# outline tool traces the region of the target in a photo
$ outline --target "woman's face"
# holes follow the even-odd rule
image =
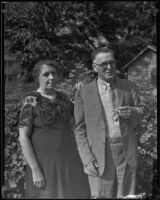
[[[41,88],[44,89],[53,89],[55,85],[57,82],[58,77],[57,75],[56,68],[52,66],[46,65],[48,64],[43,64],[43,65],[40,72],[39,77],[39,83]]]

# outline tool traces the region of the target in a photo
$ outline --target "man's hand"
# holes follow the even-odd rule
[[[125,119],[129,119],[131,117],[132,107],[128,106],[121,106],[123,107],[118,107],[118,110],[119,116]]]
[[[37,169],[36,170],[32,170],[32,174],[33,180],[34,185],[38,188],[43,188],[45,185],[45,179],[41,171],[42,170]]]
[[[86,174],[87,173],[89,175],[94,176],[98,176],[99,174],[98,168],[99,168],[97,161],[93,161],[91,162],[86,165],[84,170]]]

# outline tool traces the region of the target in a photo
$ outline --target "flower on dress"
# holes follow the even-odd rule
[[[24,105],[29,104],[33,106],[34,108],[37,104],[37,101],[36,97],[32,96],[27,96],[24,101],[23,104]]]

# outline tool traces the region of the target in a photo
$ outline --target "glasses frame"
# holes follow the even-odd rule
[[[103,69],[105,69],[109,66],[107,65],[114,66],[115,66],[117,62],[116,60],[111,60],[111,61],[105,64],[104,66],[96,63],[92,63]],[[111,62],[114,62],[114,64],[111,64]]]

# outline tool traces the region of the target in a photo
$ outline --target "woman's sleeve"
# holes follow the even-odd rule
[[[23,128],[21,127],[27,126],[32,127],[34,123],[34,106],[33,101],[29,100],[31,99],[28,100],[28,96],[23,102],[23,104],[20,112],[19,121],[19,127]]]

